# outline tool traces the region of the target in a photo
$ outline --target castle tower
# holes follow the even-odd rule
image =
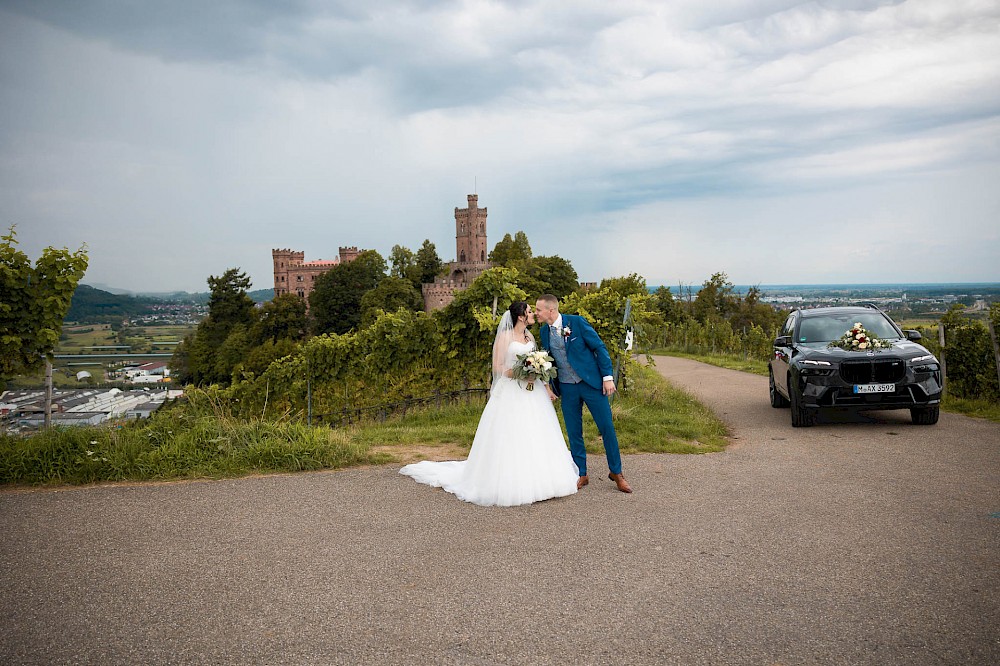
[[[360,253],[359,249],[355,245],[350,247],[339,247],[339,259],[340,263],[347,263],[354,260]]]
[[[434,282],[422,285],[425,308],[428,312],[445,307],[453,300],[456,292],[468,288],[471,283],[490,267],[487,246],[487,208],[478,208],[478,196],[474,194],[467,195],[468,207],[463,209],[455,208],[456,242],[456,261],[448,263],[448,277],[437,277]]]
[[[304,252],[298,252],[287,249],[272,249],[272,255],[274,267],[274,294],[277,295],[289,293],[290,281],[290,269],[295,266],[300,266],[304,260]]]
[[[478,194],[467,194],[468,207],[463,209],[455,208],[456,238],[456,260],[458,264],[483,264],[487,262],[487,231],[486,227],[487,213],[487,208],[478,208]]]

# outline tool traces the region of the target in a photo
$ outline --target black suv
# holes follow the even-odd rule
[[[889,317],[874,305],[860,307],[828,307],[792,311],[774,344],[774,353],[769,363],[770,402],[773,407],[791,407],[791,425],[798,427],[814,425],[819,408],[846,408],[860,410],[889,409],[910,409],[913,424],[932,425],[938,421],[942,386],[942,375],[939,362],[926,348],[916,342],[922,338],[918,331],[904,331]],[[849,351],[828,344],[839,339],[858,322],[874,336],[892,343],[889,348]]]

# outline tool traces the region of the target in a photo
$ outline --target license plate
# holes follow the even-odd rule
[[[882,393],[893,393],[895,389],[895,384],[868,384],[866,385],[854,385],[854,393],[859,394]]]

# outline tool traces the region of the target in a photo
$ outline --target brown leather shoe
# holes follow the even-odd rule
[[[615,474],[610,472],[608,478],[615,482],[618,490],[624,493],[631,493],[633,492],[630,486],[621,473]]]
[[[589,484],[589,479],[587,475],[583,475],[578,478],[577,486],[578,490]]]

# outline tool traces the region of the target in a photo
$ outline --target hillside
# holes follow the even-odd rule
[[[88,323],[106,323],[126,316],[133,317],[151,312],[153,304],[161,302],[147,297],[138,297],[114,294],[83,284],[79,284],[75,292],[65,321]]]

